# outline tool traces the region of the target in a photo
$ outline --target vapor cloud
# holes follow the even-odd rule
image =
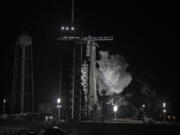
[[[125,88],[129,85],[132,79],[132,77],[130,73],[126,72],[127,67],[129,66],[128,63],[126,63],[124,58],[119,55],[108,55],[110,54],[106,51],[101,51],[99,52],[100,56],[100,60],[97,61],[99,67],[97,70],[97,75],[98,91],[100,95],[102,95],[104,91],[105,95],[107,95],[120,94],[124,89]]]

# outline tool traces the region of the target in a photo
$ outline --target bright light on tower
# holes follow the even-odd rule
[[[118,106],[116,105],[114,105],[113,110],[115,113],[118,111]]]
[[[71,27],[71,30],[74,31],[74,27]]]
[[[163,112],[166,113],[166,109],[163,109]]]
[[[165,109],[166,105],[166,102],[163,102],[163,106]]]
[[[5,104],[6,103],[6,99],[3,99],[3,103]]]
[[[57,104],[60,104],[61,100],[59,97],[57,100]]]
[[[69,27],[66,27],[66,30],[69,30]]]
[[[141,106],[144,108],[147,106],[144,104]]]
[[[64,30],[66,28],[63,26],[62,25],[61,30]]]

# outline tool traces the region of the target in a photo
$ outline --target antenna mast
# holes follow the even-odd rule
[[[72,0],[72,9],[71,13],[72,11],[71,18],[71,22],[73,25],[74,21],[74,0]]]

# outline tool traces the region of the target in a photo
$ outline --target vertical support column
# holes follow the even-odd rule
[[[72,111],[71,118],[74,119],[74,102],[75,88],[75,81],[76,77],[75,79],[76,74],[75,71],[75,66],[76,62],[75,64],[76,56],[76,51],[75,53],[76,47],[75,49],[76,45],[74,43],[74,48],[73,52],[74,56],[73,63],[73,82],[72,95]]]
[[[91,68],[89,60],[90,62],[91,60],[90,61],[91,57],[91,49],[92,51],[91,46],[91,40],[87,40],[86,53],[87,60],[88,66],[87,70],[89,71],[87,71],[88,75],[87,73],[88,77],[88,84],[86,96],[86,115],[87,119],[89,117],[90,107],[89,109],[90,101],[89,97],[90,91],[90,66]]]
[[[83,106],[84,112],[83,112],[85,116],[86,118],[88,114],[88,108],[87,110],[88,106],[87,104],[88,102],[88,86],[89,88],[88,81],[89,81],[88,78],[88,65],[86,63],[85,61],[85,63],[81,65],[81,80],[82,90],[84,94],[84,100],[83,98],[84,101]]]
[[[80,96],[79,103],[79,121],[81,119],[82,113],[82,86],[81,85],[83,84],[79,83],[80,92],[79,95]],[[83,53],[82,55],[83,49],[83,47],[80,43],[80,65],[82,69],[82,59]],[[80,69],[80,75],[82,72],[81,71],[83,70]],[[79,76],[80,78],[80,82],[81,80],[81,76]]]
[[[32,113],[34,112],[34,81],[33,70],[34,68],[33,63],[34,63],[33,59],[34,61],[33,56],[33,49],[31,45],[31,53],[30,51],[31,55],[30,56],[32,59],[30,65],[31,63],[31,81],[32,85],[31,88],[32,86],[31,91],[32,93],[30,94],[32,94],[31,98],[32,102],[31,100],[32,107],[31,105]]]
[[[16,99],[16,86],[17,78],[16,80],[17,76],[17,70],[18,58],[17,54],[18,56],[18,46],[16,43],[15,49],[14,64],[13,75],[12,88],[12,92],[11,107],[11,114],[13,114],[15,110],[13,109],[15,109]]]
[[[25,88],[25,61],[26,55],[25,57],[26,53],[25,54],[26,50],[26,47],[24,46],[22,46],[22,58],[21,73],[21,113],[25,112],[24,111],[24,102]]]
[[[60,72],[59,76],[60,74],[59,88],[59,97],[62,98],[61,96],[62,94],[62,66],[63,60],[62,62],[63,58],[63,45],[61,48],[60,55],[61,53],[60,58]],[[60,121],[61,118],[61,110],[59,106],[58,111],[58,117]]]

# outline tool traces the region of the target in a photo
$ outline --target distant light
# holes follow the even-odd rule
[[[53,126],[54,129],[58,129],[58,127],[57,126]]]
[[[166,113],[166,109],[163,109],[163,112]]]
[[[166,117],[170,120],[171,119],[171,115],[169,115]]]
[[[61,100],[59,97],[57,100],[58,105],[59,103],[60,105]]]
[[[175,120],[176,120],[176,118],[173,114],[172,119]]]
[[[144,108],[147,106],[144,104],[141,106]]]
[[[5,104],[6,103],[6,99],[3,99],[3,103]]]
[[[58,105],[55,107],[60,108],[61,108],[61,105]]]
[[[165,109],[166,105],[166,102],[163,102],[163,106]]]
[[[64,30],[66,28],[63,26],[62,25],[61,30]]]
[[[115,112],[119,111],[118,110],[118,106],[116,105],[114,105],[113,110]]]
[[[69,30],[69,27],[66,27],[66,30]]]
[[[71,27],[71,30],[74,31],[74,27]]]

